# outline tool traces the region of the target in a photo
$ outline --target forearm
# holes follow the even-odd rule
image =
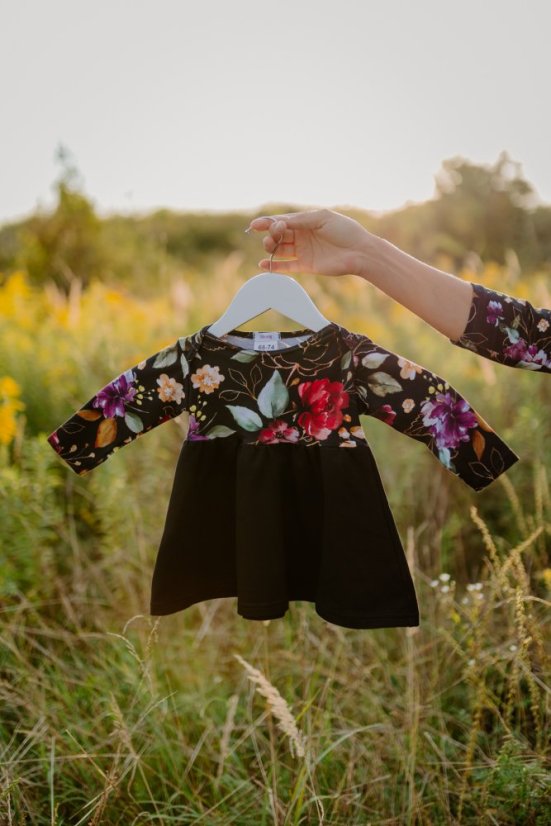
[[[472,290],[471,283],[429,265],[404,252],[387,240],[366,232],[365,241],[358,253],[353,272],[368,281],[417,315],[448,338],[453,339],[459,338],[466,326],[472,299]]]

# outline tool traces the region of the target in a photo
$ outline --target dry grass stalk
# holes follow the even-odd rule
[[[272,685],[260,671],[252,666],[238,654],[233,654],[247,671],[249,679],[256,684],[258,692],[267,699],[270,710],[276,719],[279,727],[288,737],[292,755],[296,751],[297,756],[305,757],[305,744],[303,735],[299,730],[293,715],[288,705],[277,689]]]

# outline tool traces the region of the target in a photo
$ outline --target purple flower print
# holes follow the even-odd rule
[[[105,418],[112,418],[116,416],[125,417],[125,404],[132,401],[136,393],[136,388],[132,387],[135,377],[132,371],[127,371],[101,390],[96,396],[93,402],[93,407],[97,407],[102,409]]]
[[[497,327],[500,318],[503,318],[503,309],[502,304],[498,301],[492,300],[488,302],[487,309],[487,315],[486,319],[487,323],[491,324]]]
[[[528,346],[526,342],[523,338],[519,338],[518,341],[504,348],[503,351],[504,355],[517,362],[521,362],[525,365],[533,365],[533,369],[537,369],[541,366],[551,367],[551,359],[549,359],[543,349],[539,349],[535,343]]]
[[[461,441],[470,441],[468,429],[478,426],[478,420],[466,400],[461,398],[456,400],[450,392],[436,394],[435,399],[429,399],[422,403],[421,408],[423,415],[423,423],[428,426],[435,439],[438,448],[457,448]]]
[[[199,432],[200,425],[199,423],[193,414],[190,414],[189,419],[189,426],[188,430],[187,439],[191,441],[209,440],[209,436],[201,435]]]
[[[526,352],[527,352],[527,344],[525,340],[520,337],[516,342],[504,348],[503,352],[507,356],[516,361],[523,360]]]

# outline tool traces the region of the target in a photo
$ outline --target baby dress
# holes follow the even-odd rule
[[[348,629],[420,625],[418,603],[409,567],[374,457],[363,430],[359,415],[371,415],[397,431],[396,453],[399,457],[401,434],[423,443],[442,466],[476,491],[481,491],[520,459],[473,407],[441,376],[332,321],[314,333],[306,328],[288,332],[245,332],[235,329],[218,338],[204,326],[138,363],[107,384],[48,437],[49,444],[77,475],[85,476],[123,446],[187,410],[190,423],[178,457],[152,580],[150,614],[170,614],[215,597],[237,597],[237,613],[248,620],[283,618],[292,600],[311,601],[319,617]]]

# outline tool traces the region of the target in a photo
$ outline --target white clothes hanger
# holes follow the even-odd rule
[[[302,324],[303,328],[307,328],[316,332],[331,323],[319,310],[303,287],[292,277],[285,275],[272,273],[271,268],[273,256],[282,239],[277,243],[270,257],[270,271],[260,273],[252,277],[239,289],[223,314],[206,329],[214,336],[221,337],[242,324],[254,318],[269,309],[274,309],[285,315],[294,319]]]

